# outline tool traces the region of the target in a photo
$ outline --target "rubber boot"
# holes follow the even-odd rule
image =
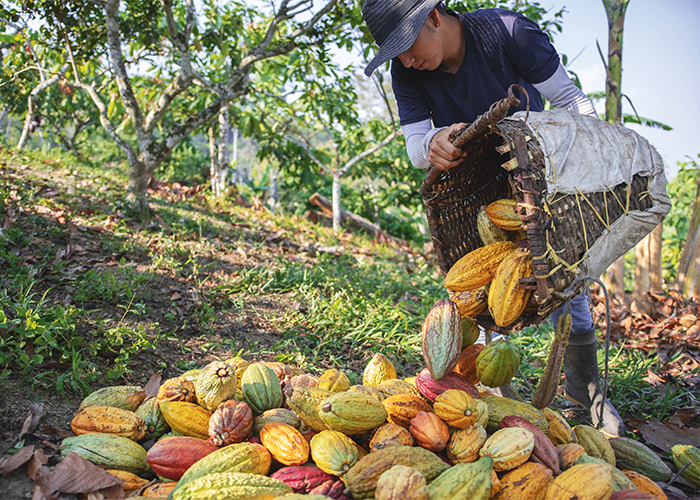
[[[594,426],[598,427],[601,405],[604,404],[603,415],[603,422],[599,430],[609,437],[617,437],[625,434],[626,430],[623,421],[611,403],[604,399],[600,385],[597,361],[596,339],[594,329],[578,333],[571,333],[565,353],[563,365],[566,378],[564,390],[566,397],[573,403],[585,408],[589,411]]]

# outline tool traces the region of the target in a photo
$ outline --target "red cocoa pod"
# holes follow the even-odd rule
[[[199,460],[218,449],[216,445],[205,440],[193,437],[185,436],[175,436],[162,439],[154,444],[148,451],[146,456],[146,460],[155,473],[164,478],[176,481],[180,479],[187,469]]]
[[[226,446],[230,444],[242,442],[252,433],[253,423],[253,419],[252,410],[246,402],[231,399],[220,404],[216,409],[210,418],[209,423],[208,433],[210,437],[209,441],[220,447]]]
[[[333,476],[323,471],[315,465],[302,465],[298,466],[288,466],[282,468],[270,475],[270,477],[282,481],[292,488],[297,493],[309,493],[312,489],[317,487],[330,480],[333,481]]]
[[[656,500],[656,497],[652,496],[652,495],[635,490],[622,490],[613,492],[609,499],[610,500]]]
[[[309,491],[309,494],[315,494],[324,495],[335,500],[350,500],[352,499],[344,494],[346,487],[342,480],[329,480]]]
[[[530,459],[543,465],[552,470],[555,476],[560,475],[560,462],[558,452],[552,441],[535,425],[526,419],[518,416],[511,415],[503,418],[499,424],[499,428],[512,427],[518,427],[529,431],[533,434],[535,444]]]
[[[438,381],[433,378],[426,367],[417,376],[416,381],[416,385],[420,393],[431,402],[434,402],[437,396],[448,389],[456,389],[465,391],[474,398],[479,398],[479,393],[475,386],[464,377],[456,372],[450,372]]]

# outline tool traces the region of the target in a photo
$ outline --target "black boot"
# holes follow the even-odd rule
[[[601,406],[604,398],[600,387],[597,361],[596,340],[594,329],[578,333],[571,333],[564,357],[564,371],[566,376],[565,387],[565,396],[572,402],[589,410],[594,426],[598,426]],[[609,401],[605,400],[603,411],[603,423],[599,429],[609,437],[617,437],[625,434],[625,426],[621,418]]]

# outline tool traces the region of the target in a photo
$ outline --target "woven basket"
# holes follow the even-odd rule
[[[525,312],[511,325],[498,328],[489,315],[479,315],[476,319],[479,324],[491,330],[504,333],[544,321],[552,311],[582,291],[583,284],[576,281],[577,265],[590,247],[612,223],[629,210],[646,210],[653,205],[647,193],[648,178],[635,175],[631,184],[621,184],[608,191],[584,194],[559,195],[547,193],[544,158],[541,147],[524,122],[505,118],[508,108],[519,103],[512,93],[514,86],[509,91],[509,97],[493,105],[490,110],[450,140],[467,153],[462,163],[446,172],[431,167],[420,189],[426,209],[428,224],[441,272],[445,275],[456,261],[483,244],[478,234],[476,221],[479,208],[499,199],[514,196],[518,203],[518,213],[525,229],[532,255],[534,276],[520,281],[520,286],[534,291]]]

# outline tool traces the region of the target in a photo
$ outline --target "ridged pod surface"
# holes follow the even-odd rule
[[[477,411],[477,401],[473,398],[465,391],[457,389],[450,389],[438,395],[435,400],[433,406],[433,410],[437,416],[441,418],[447,425],[460,429],[466,429],[476,422],[478,414]]]
[[[264,476],[268,474],[272,460],[271,454],[262,444],[243,442],[233,444],[216,450],[193,464],[185,473],[179,481],[176,491],[188,483],[202,477],[214,474],[225,473],[244,473]]]
[[[320,417],[318,413],[319,405],[333,393],[330,391],[316,387],[293,386],[287,393],[287,405],[295,412],[302,422],[315,431],[327,430],[327,426]]]
[[[472,290],[467,290],[459,292],[447,289],[449,297],[456,304],[462,317],[474,318],[475,317],[486,309],[488,305],[488,285],[483,286]]]
[[[580,445],[576,443],[568,443],[561,445],[556,445],[557,451],[559,456],[560,466],[561,470],[566,470],[575,464],[582,455],[586,454],[585,449]]]
[[[495,495],[494,500],[537,500],[543,497],[553,478],[553,473],[551,469],[541,464],[533,462],[527,462],[512,470],[505,473],[500,480],[500,487],[499,492]]]
[[[474,398],[479,398],[479,393],[475,386],[464,377],[455,372],[449,373],[439,380],[434,379],[427,368],[423,368],[419,373],[416,380],[416,384],[421,394],[430,401],[434,402],[438,395],[449,389],[457,389],[465,391]]]
[[[476,374],[478,379],[485,385],[489,387],[499,387],[507,384],[517,372],[519,367],[519,356],[517,350],[512,343],[506,340],[496,340],[485,345],[477,357],[476,362]]]
[[[481,457],[490,456],[493,460],[493,468],[496,472],[511,470],[525,463],[529,458],[534,448],[534,438],[531,432],[518,427],[500,429],[495,432],[488,438],[479,452]]]
[[[375,353],[366,366],[363,372],[363,378],[362,385],[376,387],[382,382],[389,379],[393,379],[397,378],[396,370],[393,364],[386,356],[381,353]]]
[[[283,408],[277,408],[275,409],[267,410],[253,420],[253,432],[259,434],[260,430],[269,422],[282,422],[293,426],[298,429],[301,427],[302,423],[301,421],[295,412],[289,409]]]
[[[379,478],[381,474],[395,465],[405,465],[417,469],[429,483],[449,467],[444,461],[435,454],[420,447],[396,446],[370,453],[359,460],[344,477],[345,484],[350,488],[353,498],[357,499],[372,498]]]
[[[380,475],[377,484],[375,492],[375,500],[427,500],[428,496],[428,489],[425,478],[419,471],[412,467],[401,465],[395,465]]]
[[[224,360],[224,364],[225,363],[233,367],[236,373],[237,381],[237,385],[240,390],[242,376],[245,371],[250,364],[247,360],[239,356],[235,357]]]
[[[477,215],[477,231],[484,245],[487,245],[499,241],[507,241],[510,239],[507,231],[499,227],[490,219],[485,210],[485,207],[481,207]]]
[[[421,347],[423,359],[434,380],[440,380],[455,367],[461,351],[462,337],[462,331],[461,316],[457,305],[449,299],[443,299],[436,302],[425,317],[421,332]]]
[[[398,394],[385,399],[382,403],[387,413],[387,420],[392,423],[399,425],[405,428],[409,428],[411,419],[415,417],[419,411],[432,411],[431,407],[423,398],[407,394]]]
[[[167,432],[169,427],[161,412],[158,400],[154,397],[147,400],[136,409],[135,413],[144,420],[146,426],[145,431],[145,439],[157,439]]]
[[[391,422],[387,422],[378,428],[370,440],[369,447],[371,452],[393,446],[413,446],[414,442],[414,438],[407,428],[401,426]]]
[[[523,313],[530,297],[532,291],[519,286],[519,279],[532,276],[532,258],[529,250],[519,248],[508,255],[500,262],[495,272],[489,288],[488,305],[490,314],[497,326],[505,327],[509,325]]]
[[[461,353],[456,366],[455,366],[454,371],[467,379],[471,384],[477,384],[479,381],[476,370],[476,359],[485,346],[484,344],[473,344],[463,349]]]
[[[201,406],[213,412],[221,403],[234,397],[238,388],[236,375],[234,367],[221,361],[213,361],[203,368],[195,382],[195,391],[197,399],[197,403]]]
[[[409,431],[413,436],[417,445],[436,453],[441,452],[445,448],[450,437],[449,429],[448,425],[432,412],[420,411],[410,422]]]
[[[668,498],[659,485],[647,476],[634,471],[626,470],[621,470],[634,484],[638,491],[649,494],[657,500],[667,500]]]
[[[536,426],[522,417],[514,416],[505,416],[499,425],[501,428],[510,427],[519,427],[527,430],[532,433],[534,440],[534,447],[531,456],[531,460],[544,465],[552,470],[555,476],[560,473],[559,456],[555,446],[549,438]]]
[[[669,481],[673,475],[672,471],[661,459],[656,453],[642,443],[633,439],[621,437],[607,439],[613,450],[617,468],[635,471],[648,477],[654,481]]]
[[[479,452],[488,438],[488,436],[484,428],[480,424],[475,424],[465,429],[458,429],[453,431],[446,448],[446,452],[449,459],[454,463],[466,463],[473,462],[479,459]]]
[[[141,440],[145,436],[146,426],[145,420],[132,411],[114,407],[104,406],[91,406],[79,411],[75,417],[71,420],[71,428],[76,435],[98,432],[112,434],[122,436],[137,441]]]
[[[266,410],[282,407],[283,399],[280,382],[274,370],[268,366],[262,363],[253,363],[244,371],[241,383],[241,390],[246,401],[251,408],[255,416],[262,414]]]
[[[329,480],[333,480],[333,476],[314,465],[300,465],[298,466],[291,466],[283,467],[269,476],[282,481],[291,486],[296,493],[306,493]]]
[[[280,496],[293,492],[292,488],[281,481],[258,474],[234,472],[226,472],[222,473],[214,473],[191,480],[173,490],[172,495],[172,500],[205,500],[228,499],[244,499],[271,500]]]
[[[603,459],[615,468],[616,464],[615,454],[608,440],[603,433],[591,426],[585,425],[578,425],[573,428],[575,434],[576,434],[578,443],[583,447],[588,455],[594,457]]]
[[[146,459],[149,465],[156,474],[164,478],[177,481],[181,478],[185,471],[198,461],[218,449],[215,445],[207,441],[197,438],[186,436],[174,436],[161,439],[149,449],[146,455]]]
[[[330,474],[342,477],[352,468],[359,459],[359,454],[357,445],[346,435],[338,431],[328,430],[324,430],[313,436],[310,442],[310,449],[313,462],[322,470]]]
[[[89,433],[72,437],[64,438],[60,446],[61,455],[65,458],[69,453],[74,452],[99,467],[126,471],[139,475],[150,469],[146,459],[146,451],[142,446],[130,439],[118,435],[98,433]]]
[[[599,464],[607,466],[611,468],[613,475],[613,487],[614,491],[635,490],[636,488],[634,484],[622,471],[600,458],[592,457],[588,455],[582,455],[576,463],[577,464]]]
[[[379,387],[367,386],[363,385],[353,385],[347,390],[350,392],[356,392],[370,396],[375,398],[379,401],[386,399],[387,395],[377,388]],[[380,383],[380,385],[399,379],[391,379]]]
[[[457,261],[450,269],[444,279],[443,285],[448,289],[457,292],[476,289],[488,284],[493,280],[496,270],[504,258],[519,247],[510,241],[500,241],[476,249],[468,253]]]
[[[383,398],[398,394],[409,394],[417,396],[420,396],[420,393],[416,387],[416,386],[402,379],[390,379],[379,384],[376,389],[380,391],[385,396]]]
[[[429,499],[456,500],[462,499],[477,500],[488,500],[490,496],[492,487],[492,468],[493,462],[490,457],[484,457],[473,463],[463,463],[457,464],[448,469],[429,484]]]
[[[545,500],[608,500],[613,492],[613,487],[612,472],[610,468],[602,465],[590,464],[583,464],[579,465],[575,465],[563,472],[553,480],[548,488],[545,496]]]
[[[349,388],[350,384],[349,380],[346,374],[340,370],[336,369],[327,370],[318,378],[316,386],[325,389],[329,390],[332,392],[341,392],[345,391]]]
[[[541,411],[548,423],[549,429],[548,436],[554,445],[573,443],[577,442],[577,438],[571,427],[564,417],[549,408],[542,408]]]
[[[183,401],[167,401],[160,404],[160,408],[163,415],[169,426],[175,431],[181,434],[199,438],[205,440],[209,438],[209,421],[213,413],[197,404]]]
[[[209,437],[212,443],[219,447],[244,441],[251,434],[253,426],[253,418],[252,411],[246,402],[233,399],[224,402],[218,406],[210,418],[208,431]]]
[[[346,487],[342,480],[338,479],[339,480],[329,480],[309,491],[309,496],[316,496],[316,500],[349,500],[349,497],[344,494]],[[321,494],[324,498],[322,499],[318,498]],[[305,498],[300,500],[314,500]],[[291,499],[283,499],[287,500]]]
[[[159,402],[170,401],[177,401],[196,402],[196,397],[195,386],[193,381],[181,376],[182,377],[174,377],[166,380],[160,387],[156,398]]]
[[[139,407],[146,398],[146,394],[142,387],[138,386],[130,386],[122,385],[102,388],[93,392],[82,401],[79,407],[78,411],[90,406],[106,406],[115,407],[127,410],[134,411]]]
[[[507,231],[518,231],[522,229],[522,223],[518,214],[516,213],[517,201],[513,199],[506,199],[504,198],[491,203],[485,207],[485,212],[489,219],[498,227]]]
[[[689,462],[691,463],[682,474],[683,477],[699,486],[700,486],[700,448],[690,445],[685,445],[679,444],[672,447],[672,456],[674,463],[679,470]]]
[[[299,430],[288,424],[277,422],[269,422],[260,432],[260,439],[262,443],[268,450],[274,459],[285,465],[302,465],[308,461],[310,449],[309,444]]]
[[[376,428],[383,424],[387,418],[387,412],[382,402],[373,397],[355,392],[341,392],[332,394],[318,406],[318,414],[329,429],[339,431],[347,435],[354,435],[361,434]]]
[[[538,427],[546,434],[549,432],[549,425],[542,412],[533,407],[532,405],[511,399],[484,395],[480,399],[488,404],[489,412],[488,423],[485,429],[489,432],[493,432],[497,430],[502,419],[509,415],[519,416],[529,421]]]

